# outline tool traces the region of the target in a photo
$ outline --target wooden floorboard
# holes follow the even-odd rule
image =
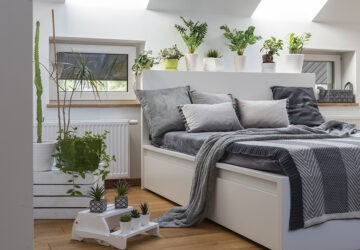
[[[210,221],[206,220],[199,226],[188,228],[160,228],[160,237],[153,237],[145,234],[129,239],[127,249],[132,250],[149,250],[153,249],[170,250],[189,250],[193,249],[200,250],[220,250],[235,249],[248,250],[263,249],[262,247]],[[34,250],[78,250],[83,249],[90,250],[107,250],[112,248],[97,245],[95,242],[80,242],[71,240],[71,232],[73,220],[35,220],[34,227],[35,232],[34,237]],[[139,189],[141,187],[133,187],[129,193],[129,205],[133,206],[137,208],[140,202],[148,202],[152,220],[162,215],[169,209],[175,205],[167,200],[160,197],[148,191]],[[106,196],[108,203],[112,203],[116,192],[107,189]]]

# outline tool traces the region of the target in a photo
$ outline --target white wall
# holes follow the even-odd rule
[[[161,48],[169,47],[176,42],[182,51],[186,52],[186,47],[174,27],[174,23],[180,23],[179,15],[182,15],[187,18],[197,19],[208,23],[208,34],[203,45],[196,52],[202,56],[209,48],[217,48],[225,59],[225,71],[233,71],[233,54],[224,44],[222,33],[219,28],[223,23],[232,27],[244,28],[253,23],[256,27],[255,33],[261,35],[265,39],[274,36],[284,39],[291,32],[301,33],[305,31],[313,33],[313,37],[308,47],[313,48],[348,50],[360,51],[360,31],[357,27],[350,25],[313,23],[275,22],[264,21],[238,17],[210,14],[170,13],[141,10],[127,9],[121,0],[117,6],[114,1],[74,0],[68,0],[63,4],[49,3],[42,0],[35,0],[34,7],[34,24],[38,19],[41,23],[41,33],[40,56],[43,63],[48,63],[48,39],[51,33],[51,8],[55,8],[56,22],[56,31],[58,36],[110,39],[146,40],[145,49],[152,49],[156,55]],[[127,108],[93,109],[74,109],[72,118],[77,119],[110,119],[119,118],[140,119],[140,113],[139,108]],[[140,177],[140,145],[139,126],[132,128],[131,135],[131,177]],[[253,46],[249,47],[245,53],[248,58],[247,71],[260,71],[261,59],[260,49],[261,42]],[[45,109],[45,119],[50,120],[56,119],[56,109]],[[44,79],[44,98],[48,101],[48,83]],[[348,108],[346,112],[352,115],[355,111],[360,117],[359,108]],[[183,58],[179,66],[180,71],[185,69],[185,63]],[[355,64],[357,75],[360,70],[360,66]],[[360,53],[355,53],[358,60]],[[334,111],[330,109],[330,114]],[[357,93],[360,94],[360,88]]]

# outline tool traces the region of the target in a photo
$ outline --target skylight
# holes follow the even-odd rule
[[[267,19],[287,21],[312,21],[313,19],[322,8],[326,4],[327,0],[262,0],[253,13],[252,17],[258,19]]]
[[[141,9],[146,9],[146,8],[148,4],[149,0],[66,0],[66,4],[83,5],[87,6],[91,5],[95,6],[96,5],[108,6],[112,6],[126,10]]]

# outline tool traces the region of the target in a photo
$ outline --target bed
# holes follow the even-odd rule
[[[211,202],[210,210],[207,217],[211,220],[270,249],[358,249],[360,245],[358,234],[360,230],[360,220],[335,220],[305,229],[289,231],[290,201],[290,189],[288,177],[279,173],[268,172],[252,169],[247,166],[239,167],[225,162],[216,164],[217,171],[216,190]],[[189,85],[198,90],[216,93],[232,93],[235,97],[253,100],[262,100],[271,99],[270,86],[275,85],[312,87],[315,79],[314,74],[291,74],[283,73],[269,74],[263,73],[193,72],[143,71],[142,89],[155,89]],[[188,202],[194,169],[194,156],[167,149],[155,147],[150,144],[146,122],[142,118],[142,187],[150,190],[181,205],[186,205]]]

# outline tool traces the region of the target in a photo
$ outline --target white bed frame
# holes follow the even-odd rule
[[[343,220],[329,221],[320,225],[294,231],[288,231],[290,208],[290,192],[289,181],[286,176],[253,170],[228,164],[218,163],[215,193],[211,202],[208,218],[213,221],[262,245],[271,249],[304,250],[331,250],[360,249],[360,220]],[[157,89],[188,85],[197,90],[215,93],[231,93],[236,97],[241,99],[260,100],[271,99],[271,92],[269,87],[275,85],[313,87],[315,78],[314,74],[262,73],[205,72],[143,71],[142,89]],[[194,171],[194,157],[188,155],[154,147],[149,143],[147,123],[142,118],[142,187],[158,194],[181,205],[187,205]]]

